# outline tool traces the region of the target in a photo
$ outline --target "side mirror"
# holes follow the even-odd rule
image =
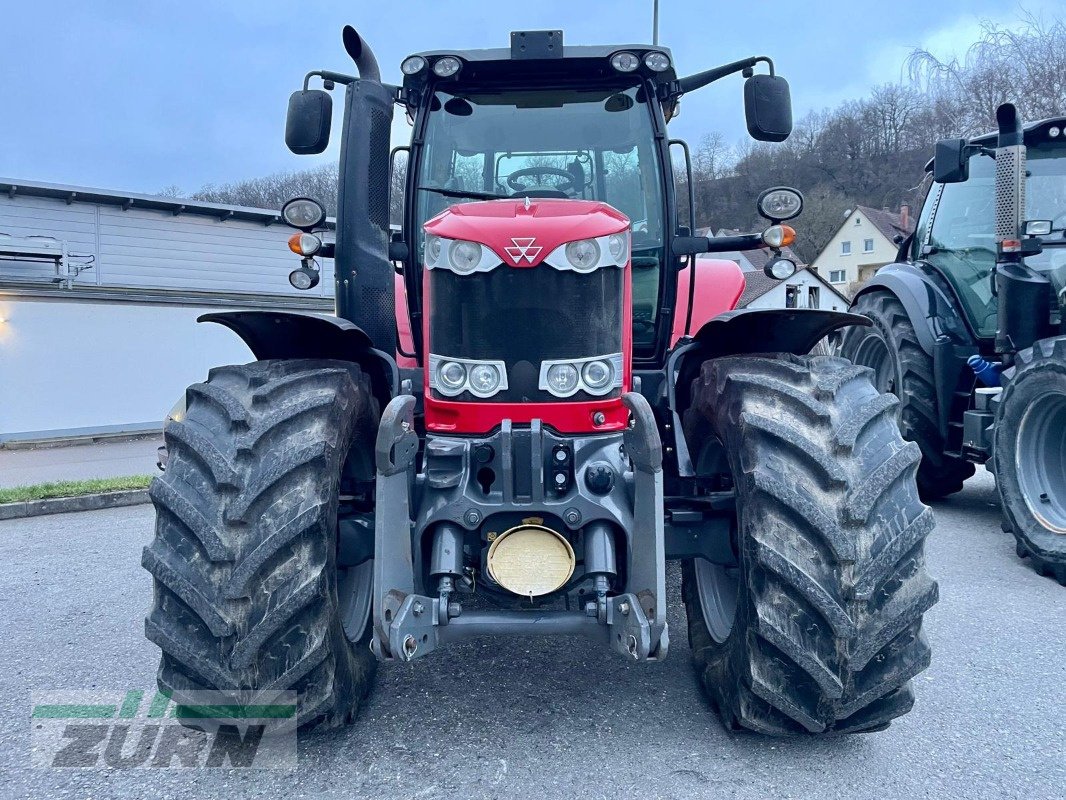
[[[949,139],[938,141],[935,147],[933,166],[933,180],[939,183],[958,183],[968,181],[968,147],[965,139]]]
[[[792,111],[789,85],[785,79],[777,75],[757,74],[745,80],[744,91],[745,117],[749,134],[758,141],[781,142],[788,138],[792,130]]]
[[[319,89],[296,91],[290,97],[288,105],[285,134],[285,143],[294,154],[319,154],[325,150],[329,142],[332,114],[332,98],[327,91]]]

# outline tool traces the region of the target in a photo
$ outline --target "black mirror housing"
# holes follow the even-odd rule
[[[296,91],[289,98],[286,121],[285,142],[290,151],[296,154],[319,154],[325,150],[329,142],[332,114],[332,98],[327,91],[319,89]]]
[[[787,80],[777,75],[760,74],[747,78],[744,85],[744,100],[746,121],[749,134],[758,141],[781,142],[788,138],[793,126],[790,90]]]
[[[968,181],[968,160],[969,154],[966,139],[948,139],[938,141],[935,147],[933,166],[933,180],[939,183],[958,183]]]

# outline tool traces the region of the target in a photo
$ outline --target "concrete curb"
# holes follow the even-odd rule
[[[62,513],[96,510],[149,503],[148,489],[137,489],[84,495],[73,497],[52,498],[40,500],[0,504],[0,521],[14,519]]]

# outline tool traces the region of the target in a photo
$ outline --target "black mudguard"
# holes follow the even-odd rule
[[[213,322],[223,325],[236,333],[248,346],[257,360],[278,359],[333,359],[358,363],[371,377],[374,393],[383,407],[398,392],[399,376],[394,357],[373,347],[370,337],[361,329],[350,321],[329,315],[295,311],[230,311],[205,314],[198,318],[198,322]]]
[[[943,279],[936,280],[914,264],[906,263],[889,264],[879,270],[854,298],[853,303],[861,296],[876,291],[888,291],[895,295],[903,305],[924,351],[932,357],[934,353],[934,345],[938,337],[947,336],[956,343],[972,345],[974,341],[972,334],[959,313],[960,305],[947,288],[940,285]]]

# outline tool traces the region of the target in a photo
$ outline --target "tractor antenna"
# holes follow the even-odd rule
[[[659,15],[659,0],[653,0],[653,39],[652,44],[658,46]]]

